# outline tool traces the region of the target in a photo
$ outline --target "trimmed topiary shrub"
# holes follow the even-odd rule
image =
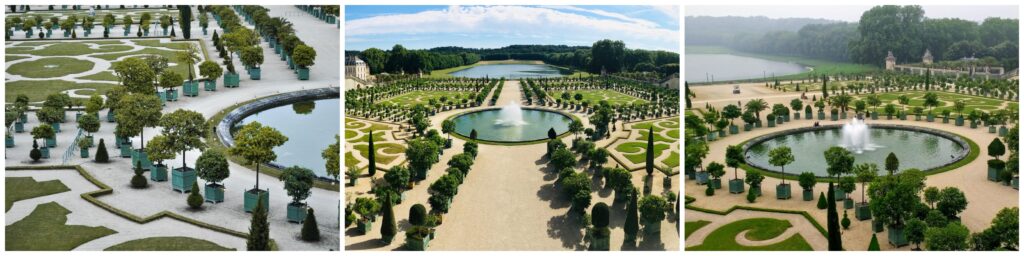
[[[320,233],[314,212],[313,208],[307,208],[307,212],[306,217],[303,223],[303,226],[301,230],[301,239],[305,241],[320,241]]]
[[[592,222],[595,228],[606,228],[609,223],[609,210],[608,205],[602,202],[594,205],[591,215]]]
[[[109,161],[109,156],[106,148],[104,139],[100,139],[95,159],[96,163],[108,163]]]
[[[38,148],[38,144],[36,140],[33,140],[33,147],[31,151],[30,152],[30,158],[34,161],[32,162],[37,162],[42,156],[41,152]]]
[[[204,198],[202,196],[199,191],[198,182],[193,182],[193,186],[192,186],[190,194],[187,199],[187,203],[191,209],[200,209],[202,206],[204,202]]]
[[[843,218],[841,221],[841,226],[842,224],[843,229],[849,229],[849,227],[851,224],[851,222],[849,218],[848,217],[847,211],[844,211]]]
[[[135,174],[131,179],[130,183],[132,188],[145,188],[148,186],[148,182],[146,178],[141,175],[144,173],[144,169],[142,169],[141,165],[141,161],[138,162],[136,162],[136,166],[134,169]]]
[[[870,251],[880,251],[880,246],[876,234],[872,234],[872,238],[870,242],[869,246],[867,250]]]
[[[424,225],[426,220],[426,211],[425,207],[421,204],[415,204],[410,208],[409,219],[410,224],[417,226]]]
[[[757,197],[757,192],[756,192],[750,191],[752,192],[748,192],[746,198],[748,202],[749,203],[753,203],[756,201]]]
[[[828,207],[827,204],[827,200],[825,197],[824,192],[820,192],[818,201],[817,206],[818,209],[825,209]]]

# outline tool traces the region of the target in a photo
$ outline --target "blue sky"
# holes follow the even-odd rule
[[[636,48],[679,52],[679,6],[428,6],[366,6],[350,5],[345,7],[346,33],[345,45],[346,50],[362,50],[373,47],[388,49],[397,43],[412,49],[423,49],[441,46],[457,46],[477,48],[495,48],[516,44],[543,44],[590,45],[595,41],[603,39],[623,40],[628,48]]]

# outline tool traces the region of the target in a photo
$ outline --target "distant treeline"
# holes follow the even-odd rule
[[[1018,67],[1018,19],[989,18],[980,23],[954,18],[928,19],[920,5],[902,6],[887,5],[874,7],[862,14],[860,22],[850,23],[829,21],[805,24],[796,30],[791,29],[793,24],[814,21],[809,19],[778,19],[768,23],[764,17],[686,17],[687,44],[698,45],[720,45],[743,51],[779,55],[783,55],[852,62],[882,66],[888,51],[892,51],[899,63],[919,63],[926,49],[930,50],[936,62],[961,59],[965,57],[988,58],[1010,69]],[[777,24],[777,29],[759,33],[745,28],[733,33],[724,29],[760,23]],[[714,32],[691,32],[709,30]]]
[[[387,73],[417,73],[421,71],[427,74],[431,71],[473,64],[483,60],[536,60],[551,64],[594,73],[600,73],[602,69],[610,73],[623,72],[658,72],[666,75],[679,72],[679,54],[673,52],[636,49],[627,49],[622,41],[601,40],[590,46],[542,45],[514,45],[491,49],[454,47],[456,46],[437,47],[425,50],[410,50],[400,45],[396,45],[387,51],[376,48],[371,48],[361,51],[346,51],[346,56],[357,55],[367,63],[372,74]]]

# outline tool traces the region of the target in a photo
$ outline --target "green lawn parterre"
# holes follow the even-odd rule
[[[669,157],[659,162],[671,168],[679,167],[679,154],[678,149],[671,148],[671,144],[678,142],[679,122],[670,120],[656,120],[629,124],[629,129],[638,130],[639,135],[632,135],[622,143],[618,143],[613,147],[609,147],[609,150],[619,151],[624,156],[626,161],[636,164],[643,164],[646,160],[646,153],[648,129],[653,127],[655,144],[653,153],[656,158],[661,156],[664,152],[668,152]],[[663,133],[670,134],[664,137]]]
[[[10,66],[6,71],[7,73],[21,76],[29,78],[53,78],[76,74],[91,70],[95,64],[91,61],[65,57],[50,57],[17,63]]]
[[[639,103],[647,103],[648,101],[615,91],[609,90],[576,90],[572,91],[568,91],[572,100],[575,100],[575,94],[577,93],[581,94],[583,101],[589,101],[594,105],[602,100],[606,100],[611,105],[619,105]],[[551,91],[549,94],[551,98],[560,99],[562,93],[567,91]]]
[[[105,227],[92,227],[80,225],[66,225],[67,215],[71,212],[54,201],[39,205],[25,218],[5,227],[5,240],[6,250],[15,251],[66,251],[71,250],[85,243],[117,232]]]
[[[89,89],[94,90],[101,94],[105,94],[106,91],[120,85],[101,83],[76,83],[67,81],[59,80],[31,81],[23,80],[21,81],[5,82],[5,102],[13,102],[18,94],[25,94],[30,98],[30,102],[36,102],[45,100],[46,96],[55,93],[60,93],[66,90],[77,89]],[[76,101],[80,102],[84,99],[72,98]],[[78,94],[90,94],[81,92]]]
[[[774,238],[782,234],[793,225],[787,220],[768,218],[753,218],[741,220],[724,225],[710,233],[704,240],[702,244],[686,248],[686,250],[701,251],[807,251],[813,249],[799,233],[798,233],[778,243],[762,246],[748,246],[740,245],[736,240],[737,234],[747,230],[746,239],[753,241],[761,241]]]
[[[429,105],[429,99],[434,99],[440,103],[440,97],[447,96],[447,100],[451,102],[457,99],[460,100],[469,96],[473,92],[463,91],[412,91],[387,99],[379,103],[392,104],[405,107],[411,107],[418,104]]]
[[[691,221],[685,222],[685,233],[684,238],[686,238],[693,233],[703,227],[711,223],[710,221],[703,220],[699,220],[697,221]]]
[[[54,180],[39,182],[31,177],[5,177],[5,212],[9,210],[15,202],[22,200],[60,193],[70,191],[60,180]]]
[[[151,237],[148,238],[133,240],[121,243],[104,249],[106,251],[234,251],[235,249],[223,247],[212,242],[205,240],[187,237]]]

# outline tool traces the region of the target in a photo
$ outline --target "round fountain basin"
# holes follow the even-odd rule
[[[477,131],[477,140],[496,142],[524,142],[544,140],[548,138],[548,130],[553,128],[556,133],[560,135],[568,131],[568,126],[572,119],[566,115],[552,111],[524,108],[521,112],[521,120],[503,120],[502,109],[490,109],[467,113],[454,117],[455,127],[455,133],[468,138],[473,130]]]
[[[785,166],[786,173],[796,175],[803,172],[811,172],[820,177],[828,177],[827,166],[823,153],[832,146],[841,146],[854,153],[855,164],[872,163],[878,165],[878,175],[889,174],[885,169],[885,159],[891,151],[899,158],[900,170],[914,168],[926,171],[945,166],[960,160],[968,154],[969,146],[961,137],[941,131],[926,128],[892,125],[870,125],[865,134],[871,145],[862,149],[861,153],[857,153],[858,149],[849,144],[848,138],[844,141],[842,125],[821,126],[823,127],[797,129],[770,134],[753,139],[745,145],[746,164],[765,170],[780,172],[782,168],[769,164],[769,150],[786,145],[792,149],[795,161]]]

